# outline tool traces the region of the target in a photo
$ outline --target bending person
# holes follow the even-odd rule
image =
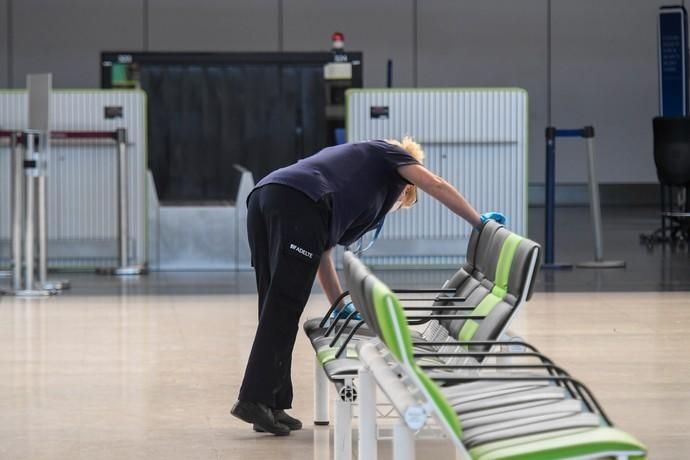
[[[301,315],[309,297],[316,275],[331,304],[342,292],[331,254],[335,244],[348,246],[360,239],[365,233],[380,226],[386,214],[399,208],[410,208],[417,200],[417,187],[429,194],[477,229],[487,218],[503,218],[498,213],[481,216],[454,187],[422,165],[424,155],[420,145],[407,136],[401,141],[383,140],[346,144],[327,148],[290,166],[274,171],[259,182],[248,197],[247,228],[252,261],[256,274],[259,322],[238,398],[230,413],[254,426],[255,430],[285,435],[302,427],[302,423],[285,412],[292,405],[291,358]]]

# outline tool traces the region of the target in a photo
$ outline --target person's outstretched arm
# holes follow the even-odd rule
[[[398,170],[399,174],[407,180],[442,203],[453,212],[464,219],[472,225],[472,227],[477,228],[481,225],[480,215],[454,187],[442,178],[438,176],[419,164],[401,166]]]
[[[318,279],[323,291],[326,295],[330,304],[333,304],[337,297],[343,292],[339,280],[332,257],[332,248],[327,250],[322,254],[317,274]]]

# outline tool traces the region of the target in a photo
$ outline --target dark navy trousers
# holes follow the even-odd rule
[[[293,396],[291,376],[291,358],[302,312],[308,300],[318,268],[321,256],[326,249],[331,211],[328,199],[316,202],[298,190],[280,184],[267,184],[253,191],[248,200],[247,228],[252,264],[255,269],[258,298],[259,322],[240,391],[239,401],[261,402],[274,409],[287,409],[291,407]]]

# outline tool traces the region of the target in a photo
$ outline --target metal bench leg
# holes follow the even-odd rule
[[[314,451],[313,460],[322,460],[331,458],[330,437],[330,429],[327,427],[315,427],[313,431],[313,435]]]
[[[402,418],[400,418],[394,427],[393,446],[393,460],[415,460],[415,454],[414,433],[407,426]]]
[[[352,403],[338,398],[335,402],[335,416],[334,439],[334,460],[352,460]]]
[[[314,380],[314,425],[329,425],[329,388],[330,382],[326,375],[324,370],[317,357],[315,357]]]
[[[376,384],[372,374],[368,368],[362,367],[359,371],[358,387],[359,391],[358,397],[359,407],[359,451],[358,460],[376,460],[377,456],[376,389]]]

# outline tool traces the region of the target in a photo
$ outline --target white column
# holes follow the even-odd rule
[[[376,384],[373,375],[369,369],[364,366],[359,370],[358,388],[359,416],[359,460],[377,460],[377,441]]]
[[[351,460],[352,456],[352,402],[342,401],[339,397],[335,403],[335,416],[334,439],[334,460]]]
[[[313,459],[318,460],[331,459],[330,448],[330,429],[327,427],[320,427],[318,426],[314,428],[313,433],[314,452]]]
[[[320,362],[317,355],[315,358],[314,377],[314,425],[329,425],[329,387],[330,383]]]
[[[415,452],[414,433],[407,426],[402,418],[400,418],[394,427],[393,446],[393,460],[415,460]]]

